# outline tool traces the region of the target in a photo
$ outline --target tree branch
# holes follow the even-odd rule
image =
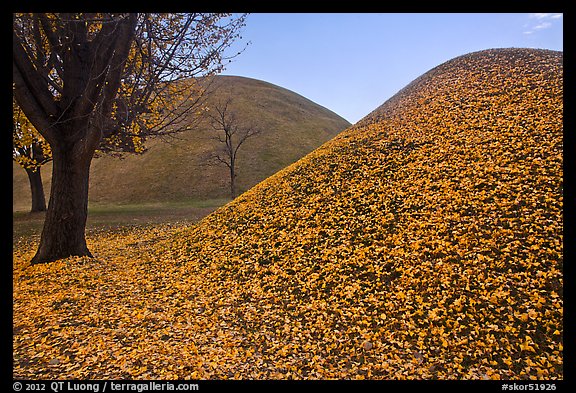
[[[24,99],[25,102],[19,104],[26,114],[30,105],[34,105],[34,110],[39,110],[47,118],[55,116],[58,112],[58,107],[54,102],[54,98],[50,92],[28,56],[22,42],[16,33],[17,32],[13,32],[13,74],[14,82],[18,91],[17,96],[21,98],[27,97],[33,99]]]

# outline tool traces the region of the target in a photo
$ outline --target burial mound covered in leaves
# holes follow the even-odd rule
[[[294,165],[287,168],[204,220],[200,225],[175,236],[169,249],[174,260],[187,266],[189,274],[207,274],[226,303],[232,304],[230,318],[270,371],[289,370],[297,377],[440,378],[557,378],[562,376],[562,73],[562,53],[538,50],[508,49],[477,52],[454,59],[424,74],[356,125]]]
[[[172,231],[159,242],[141,242],[144,251],[124,259],[111,276],[111,283],[131,269],[142,277],[128,279],[139,291],[108,285],[99,309],[108,311],[97,320],[88,341],[102,353],[98,359],[77,355],[75,359],[107,373],[74,373],[69,375],[145,378],[255,378],[498,379],[563,379],[563,250],[563,199],[562,52],[526,49],[498,49],[472,53],[450,60],[421,76],[365,118],[312,153],[258,185],[192,227]],[[106,274],[106,258],[96,268],[84,269],[81,286]],[[123,314],[109,308],[110,298],[138,305],[124,311],[133,317],[119,324]],[[72,268],[61,265],[59,274],[78,275],[81,264]],[[45,267],[31,267],[26,275],[46,277]],[[61,363],[45,366],[45,370],[64,367]],[[20,359],[29,354],[19,346]]]

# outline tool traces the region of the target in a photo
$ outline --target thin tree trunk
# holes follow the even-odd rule
[[[45,196],[41,175],[41,168],[39,167],[35,170],[27,168],[25,169],[29,180],[31,192],[31,197],[32,201],[31,212],[41,212],[46,211],[46,207]]]
[[[235,169],[235,164],[234,160],[231,160],[231,165],[229,166],[230,172],[230,186],[231,198],[234,199],[236,198],[236,184],[235,180],[236,176]]]
[[[39,247],[36,254],[32,260],[33,264],[48,262],[72,256],[92,256],[86,244],[85,235],[85,229],[87,218],[89,174],[91,161],[95,150],[88,147],[86,142],[81,140],[69,148],[53,149],[53,167],[50,197]]]

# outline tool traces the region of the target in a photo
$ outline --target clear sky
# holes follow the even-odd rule
[[[357,13],[255,13],[248,16],[241,43],[251,42],[243,53],[228,64],[223,74],[244,76],[266,81],[294,91],[337,113],[352,123],[358,121],[414,79],[434,67],[457,56],[479,50],[503,47],[524,47],[563,50],[563,14],[548,13],[532,14],[504,13],[422,13],[361,14]]]

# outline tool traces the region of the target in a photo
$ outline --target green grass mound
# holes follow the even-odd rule
[[[177,233],[157,249],[159,262],[177,266],[182,277],[203,277],[205,297],[215,299],[202,310],[220,316],[223,340],[241,357],[230,356],[211,372],[215,378],[239,375],[266,378],[459,378],[554,379],[563,377],[563,282],[562,273],[563,217],[562,52],[527,49],[494,49],[468,54],[447,62],[424,74],[357,124],[296,163],[263,182],[194,226]]]
[[[261,134],[246,141],[240,149],[236,165],[238,190],[242,192],[296,161],[335,136],[351,124],[333,112],[294,92],[266,82],[249,78],[233,76],[214,76],[212,87],[213,91],[208,95],[206,105],[211,108],[220,102],[232,99],[229,109],[235,112],[240,125],[252,124],[262,130]],[[223,147],[213,139],[215,135],[207,123],[197,129],[179,134],[175,138],[151,139],[145,143],[149,150],[141,155],[127,155],[122,160],[108,156],[101,156],[94,159],[91,165],[90,182],[90,203],[101,205],[167,203],[182,203],[197,200],[221,199],[229,196],[229,169],[223,165],[206,165],[209,154]],[[24,170],[13,163],[13,211],[29,211],[31,202],[29,182]],[[50,162],[41,170],[48,198],[50,187],[52,166]]]

